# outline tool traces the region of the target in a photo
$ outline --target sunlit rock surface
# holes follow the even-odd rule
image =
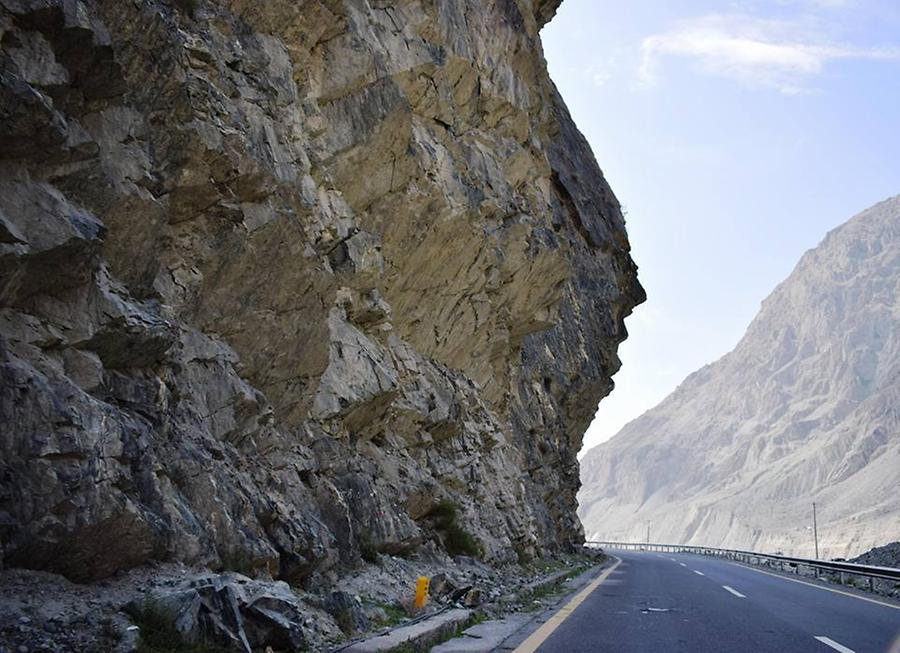
[[[583,462],[580,512],[589,538],[644,540],[649,519],[652,540],[814,555],[812,501],[817,502],[820,555],[848,557],[895,539],[900,531],[900,205],[900,195],[870,208],[830,233],[820,245],[803,256],[793,273],[763,302],[762,309],[734,351],[689,376],[669,398],[628,425],[610,441],[589,451]]]
[[[548,76],[537,33],[559,2],[148,0],[0,0],[0,530],[3,564],[59,571],[76,581],[97,578],[155,559],[270,573],[291,582],[310,584],[367,549],[402,554],[435,537],[425,518],[434,504],[449,499],[490,562],[573,547],[583,539],[576,513],[577,451],[597,403],[611,389],[625,317],[642,298],[617,202]]]

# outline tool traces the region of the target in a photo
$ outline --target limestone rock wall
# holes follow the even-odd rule
[[[488,560],[498,562],[574,545],[583,537],[575,512],[580,441],[599,399],[611,390],[625,315],[642,299],[619,206],[547,74],[538,33],[559,2],[320,0],[0,0],[0,532],[4,564],[54,570],[76,580],[96,578],[154,559],[263,570],[292,582],[313,583],[366,550],[400,553],[439,538],[427,516],[439,501],[452,500]]]

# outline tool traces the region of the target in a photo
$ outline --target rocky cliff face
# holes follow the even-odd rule
[[[494,2],[322,0],[0,0],[0,531],[4,564],[57,571],[75,580],[95,579],[155,559],[263,572],[308,586],[365,551],[404,552],[443,536],[428,515],[438,502],[452,502],[488,560],[502,561],[578,544],[583,534],[574,512],[578,470],[575,454],[598,400],[611,389],[624,318],[641,298],[619,206],[548,77],[537,33],[559,2],[516,0]]]
[[[900,409],[900,195],[867,210],[831,233],[819,247],[805,254],[790,277],[772,293],[734,351],[688,377],[673,394],[584,457],[580,513],[590,538],[644,540],[649,519],[653,541],[679,542],[814,555],[811,502],[818,502],[820,555],[846,557],[896,538],[900,530]]]

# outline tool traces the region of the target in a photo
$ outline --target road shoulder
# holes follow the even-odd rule
[[[603,563],[566,582],[566,590],[553,604],[536,614],[516,613],[503,618],[484,622],[464,631],[461,635],[432,649],[432,653],[481,653],[491,651],[516,651],[545,625],[552,623],[555,617],[568,608],[581,593],[585,591],[585,597],[599,585],[598,581],[601,577],[605,578],[618,563],[618,558],[608,557]],[[566,612],[571,613],[577,605]]]

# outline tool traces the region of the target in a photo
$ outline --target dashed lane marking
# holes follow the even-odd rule
[[[837,651],[841,653],[855,653],[855,651],[833,640],[826,636],[820,636],[815,636],[815,639],[823,643]]]
[[[706,575],[702,572],[697,570],[693,570],[695,574],[702,576]]]
[[[900,610],[900,605],[890,603],[829,587],[817,584],[771,572],[738,563],[731,563],[748,570],[767,575],[787,581],[803,584],[817,589],[839,594],[897,610]]]
[[[729,586],[725,585],[722,585],[723,589],[724,589],[737,597],[742,598],[746,598],[746,596]]]

